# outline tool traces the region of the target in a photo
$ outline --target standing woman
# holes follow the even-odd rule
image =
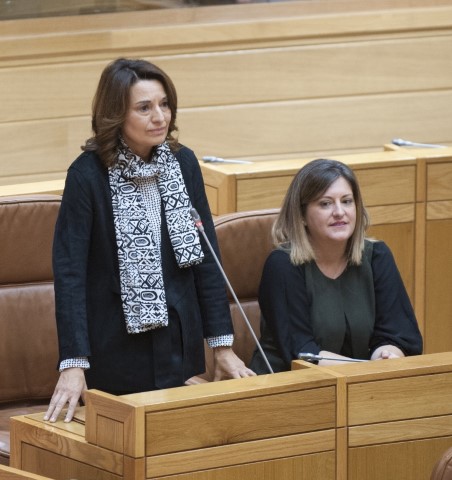
[[[101,76],[93,103],[92,127],[94,136],[87,140],[82,153],[69,168],[55,232],[53,255],[56,309],[60,356],[59,363],[60,377],[44,419],[55,422],[64,405],[69,404],[65,419],[70,422],[79,399],[86,388],[94,388],[115,394],[124,394],[183,385],[190,378],[205,371],[204,336],[215,353],[217,379],[254,375],[232,351],[233,330],[223,279],[207,246],[199,236],[190,215],[190,208],[196,208],[204,222],[205,232],[218,252],[213,223],[198,162],[193,152],[175,141],[177,98],[172,80],[158,67],[144,60],[118,59],[106,67]]]
[[[291,183],[273,230],[273,239],[277,248],[269,256],[264,267],[258,300],[262,312],[261,345],[275,371],[290,370],[291,361],[301,352],[333,358],[338,360],[319,360],[322,365],[337,363],[347,358],[376,360],[422,354],[422,340],[411,304],[391,252],[384,242],[365,239],[365,232],[368,226],[368,218],[357,181],[351,169],[344,164],[335,160],[318,159],[307,164],[300,170]],[[257,349],[250,366],[257,373],[268,373],[265,364]]]

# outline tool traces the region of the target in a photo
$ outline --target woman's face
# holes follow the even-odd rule
[[[307,205],[305,220],[309,237],[314,248],[336,241],[338,245],[345,245],[354,232],[356,221],[356,207],[351,186],[345,178],[339,176],[320,197]]]
[[[164,142],[167,136],[171,118],[171,111],[168,102],[166,93],[161,83],[156,80],[140,80],[131,87],[128,109],[122,130],[122,135],[125,141],[131,150],[145,160],[148,159],[152,148]]]

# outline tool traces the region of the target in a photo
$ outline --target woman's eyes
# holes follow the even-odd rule
[[[152,105],[148,104],[143,104],[138,107],[138,111],[142,113],[147,113],[152,110]],[[170,109],[169,104],[167,101],[160,103],[159,108],[164,111],[166,111]]]
[[[319,204],[322,208],[326,208],[332,205],[333,203],[332,201],[328,200],[322,200],[324,201],[320,201]],[[343,199],[342,202],[345,205],[351,205],[354,203],[354,199],[352,198],[345,198],[347,199]]]

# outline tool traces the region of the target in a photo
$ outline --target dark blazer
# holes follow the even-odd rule
[[[212,255],[201,236],[201,242],[205,257],[200,265],[187,268],[178,268],[168,234],[165,216],[162,210],[162,266],[169,316],[169,326],[146,333],[127,334],[120,295],[119,272],[112,206],[107,171],[94,152],[85,152],[79,156],[69,168],[55,232],[53,252],[56,310],[60,355],[60,360],[83,356],[89,357],[91,368],[85,372],[88,386],[117,394],[143,391],[180,385],[188,378],[205,371],[203,337],[233,333],[232,326],[224,282]],[[194,153],[183,146],[175,155],[180,164],[187,191],[193,205],[200,214],[208,238],[218,253],[214,227],[206,196],[200,167]]]

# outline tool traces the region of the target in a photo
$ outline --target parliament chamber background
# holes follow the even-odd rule
[[[94,391],[89,413],[80,412],[80,422],[68,427],[59,424],[51,431],[35,415],[16,420],[13,431],[12,466],[51,478],[146,479],[301,478],[309,473],[312,478],[369,479],[390,475],[399,479],[424,479],[438,456],[452,444],[451,393],[452,258],[448,249],[452,232],[452,5],[450,0],[323,0],[316,0],[66,16],[0,20],[0,139],[3,149],[0,159],[0,196],[58,193],[62,191],[66,170],[90,132],[90,103],[102,68],[116,56],[145,57],[162,67],[174,80],[179,96],[178,122],[181,142],[194,150],[200,160],[211,210],[215,216],[265,208],[278,208],[292,177],[299,168],[314,157],[335,158],[351,165],[359,178],[372,223],[369,234],[387,241],[394,253],[415,310],[424,338],[426,355],[415,360],[397,362],[389,370],[313,369],[303,364],[287,375],[204,386],[130,399],[115,400]],[[375,406],[370,399],[393,389],[400,388],[398,411],[369,418]],[[250,411],[261,408],[267,417],[276,416],[265,432],[250,433],[262,419],[245,420]],[[395,138],[446,146],[442,148],[399,148],[390,142]],[[204,155],[251,162],[246,164],[214,164],[201,161]],[[172,425],[165,411],[176,413],[185,430]],[[215,431],[215,423],[229,401],[226,416]],[[163,441],[170,424],[178,433]],[[151,430],[156,417],[163,433]],[[354,414],[361,402],[368,408]],[[308,426],[303,412],[313,420]],[[411,410],[405,406],[416,397]],[[277,415],[283,403],[288,409]],[[206,432],[199,428],[207,420]]]

